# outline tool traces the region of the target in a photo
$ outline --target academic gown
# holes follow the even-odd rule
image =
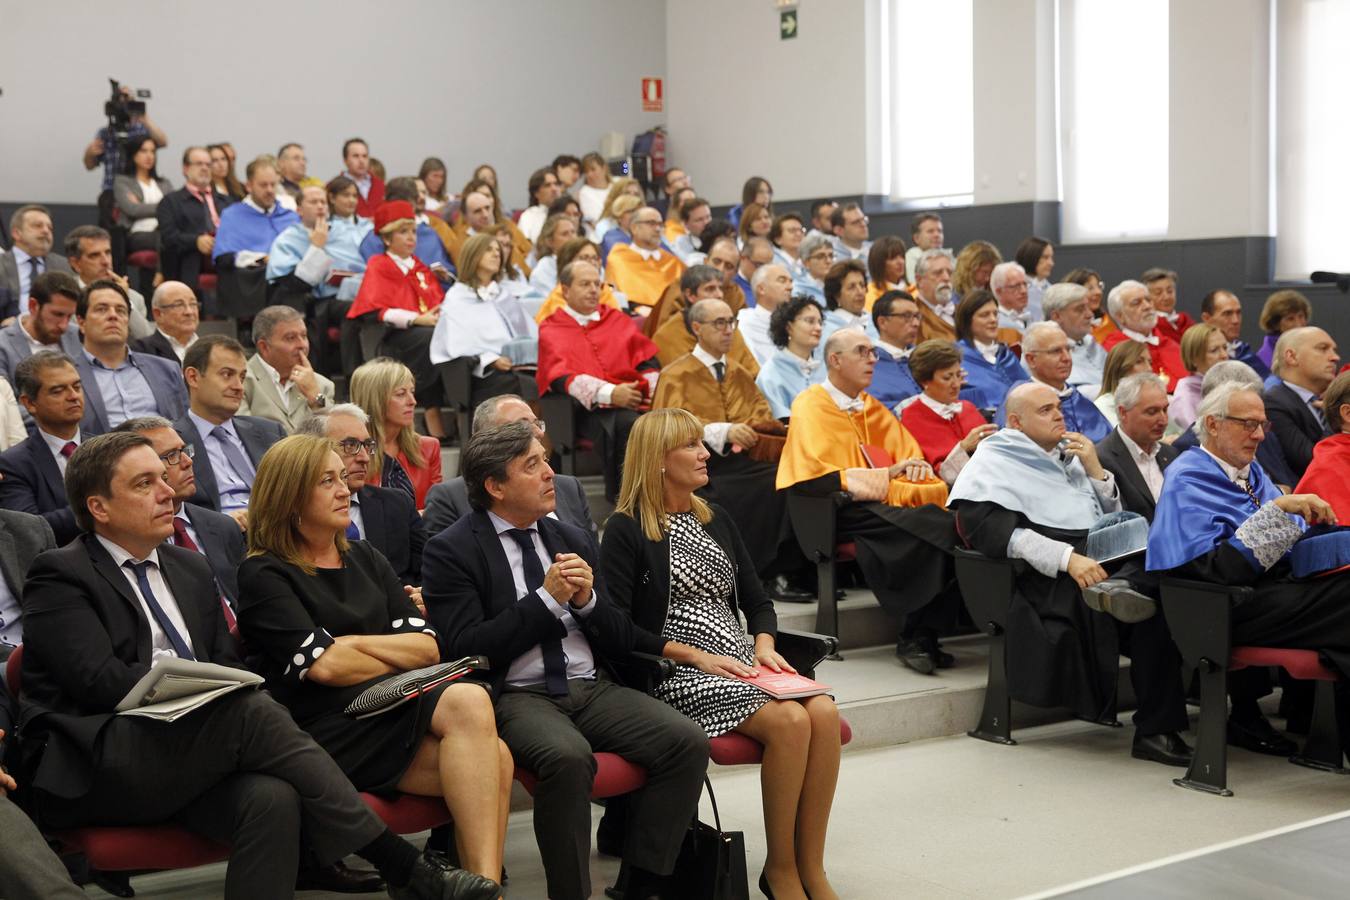
[[[1186,312],[1178,312],[1175,325],[1162,313],[1158,314],[1157,323],[1155,331],[1160,337],[1164,336],[1179,344],[1184,333],[1196,323]]]
[[[958,443],[966,437],[972,429],[987,424],[983,414],[971,402],[964,400],[960,401],[961,411],[952,419],[945,419],[920,400],[907,406],[902,417],[903,424],[919,443],[925,458],[936,471]]]
[[[1061,399],[1061,409],[1066,430],[1082,434],[1094,443],[1103,439],[1110,433],[1113,427],[1093,402],[1081,394],[1075,387],[1068,396]],[[1005,426],[1007,422],[1006,395],[999,405],[993,421],[1001,427]],[[1030,380],[1025,379],[1010,386],[1009,392],[1018,385]]]
[[[1245,363],[1250,367],[1264,380],[1272,374],[1267,364],[1247,342],[1240,340],[1230,347],[1229,355],[1231,359]]]
[[[1312,460],[1294,491],[1299,494],[1308,493],[1316,494],[1332,506],[1339,524],[1343,526],[1350,525],[1350,434],[1341,433],[1325,438],[1315,445]]]
[[[780,348],[763,367],[756,379],[756,385],[768,401],[775,417],[781,419],[790,416],[793,403],[798,396],[808,388],[823,381],[825,377],[825,364],[813,353],[809,373],[803,373],[803,361],[785,348]]]
[[[1153,334],[1159,338],[1158,344],[1148,344],[1152,371],[1164,380],[1169,394],[1174,390],[1177,383],[1189,374],[1181,358],[1180,349],[1177,342],[1160,333],[1156,325]],[[1131,339],[1121,331],[1117,330],[1101,341],[1102,345],[1108,352],[1119,343]]]
[[[962,365],[967,374],[965,384],[960,393],[960,398],[969,402],[979,409],[997,409],[1002,406],[1008,392],[1014,384],[1027,380],[1027,373],[1014,353],[1005,344],[999,343],[995,361],[991,364],[969,340],[957,341],[963,356]]]
[[[824,320],[821,341],[822,348],[831,335],[836,331],[848,328],[862,330],[874,343],[879,337],[872,317],[865,312],[856,316],[840,308],[827,311]]]
[[[415,256],[429,267],[439,263],[453,273],[456,269],[446,246],[434,228],[428,224],[418,223],[416,227],[416,241]],[[385,245],[380,236],[372,230],[363,239],[360,245],[360,254],[367,260],[385,251]]]
[[[278,236],[293,224],[299,221],[299,216],[294,212],[275,204],[271,215],[265,215],[249,204],[241,202],[230,205],[220,212],[220,222],[212,252],[212,260],[218,259],[223,255],[247,251],[266,254]]]
[[[914,379],[910,370],[908,357],[898,360],[882,347],[877,347],[877,359],[871,382],[866,391],[889,409],[894,410],[897,404],[921,393],[922,389]]]
[[[630,304],[652,306],[660,299],[668,286],[679,280],[685,268],[678,258],[661,250],[655,260],[645,259],[632,244],[620,244],[613,248],[607,261],[605,277],[610,285],[627,297]]]
[[[696,340],[684,321],[683,315],[673,315],[658,327],[652,336],[652,340],[658,348],[658,354],[662,366],[668,365],[693,350]],[[728,356],[757,377],[760,371],[760,367],[741,334],[737,331],[733,336]]]
[[[656,368],[650,362],[656,354],[657,347],[639,332],[630,318],[616,309],[601,306],[599,320],[583,327],[565,309],[557,309],[539,325],[539,360],[536,377],[540,395],[552,390],[564,394],[575,376],[583,374],[595,376],[615,384],[639,379],[639,370]]]
[[[566,305],[564,290],[561,284],[557,284],[551,291],[540,308],[534,315],[536,323],[541,323],[559,309]],[[601,284],[600,306],[620,310],[619,302],[612,289],[608,284]]]
[[[330,219],[328,238],[322,250],[332,262],[329,271],[336,270],[358,273],[364,272],[367,266],[367,258],[359,251],[360,241],[370,232],[371,224],[366,220],[360,220],[360,226],[345,220]],[[269,251],[266,271],[268,281],[273,282],[295,273],[311,247],[309,230],[298,221],[279,235]],[[319,297],[334,297],[339,289],[324,280],[314,286],[314,294]]]
[[[439,306],[443,298],[443,290],[434,273],[414,256],[413,267],[404,274],[391,257],[382,253],[370,259],[358,293],[348,313],[348,318],[354,319],[369,313],[375,313],[377,320],[384,321],[386,310],[397,309],[423,314]],[[414,374],[416,392],[420,400],[428,405],[441,402],[443,391],[441,379],[428,355],[434,328],[422,325],[410,325],[406,328],[389,328],[382,343],[386,353],[405,363]]]

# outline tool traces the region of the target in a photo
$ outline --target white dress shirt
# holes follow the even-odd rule
[[[1143,477],[1155,501],[1159,499],[1164,481],[1164,475],[1160,466],[1157,461],[1157,456],[1161,445],[1156,443],[1151,452],[1147,452],[1137,445],[1121,428],[1116,429],[1131,458]]]
[[[68,460],[61,452],[68,441],[45,432],[41,428],[37,428],[37,432],[48,446],[63,478],[65,474]],[[74,436],[68,440],[73,441],[78,447],[82,439],[80,431],[77,426]]]
[[[129,560],[136,563],[147,562],[151,563],[146,572],[146,579],[157,602],[188,648],[196,653],[178,602],[162,574],[156,549],[143,559],[138,559],[117,544],[101,535],[95,536],[112,557],[114,564],[127,580],[133,594],[137,599],[149,627],[152,651],[152,665],[163,657],[178,657],[169,639],[141,592],[136,574],[123,565]]]
[[[861,395],[854,397],[850,397],[832,383],[828,375],[821,383],[827,393],[839,409],[846,412],[861,412],[865,405]]]

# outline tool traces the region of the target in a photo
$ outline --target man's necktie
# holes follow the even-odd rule
[[[223,425],[214,427],[211,434],[221,443],[225,456],[238,479],[247,485],[251,485],[255,472],[254,468],[243,451],[237,446],[229,432]]]
[[[29,257],[30,272],[29,287],[31,293],[34,283],[41,273],[41,261],[36,257]]]
[[[716,380],[719,384],[724,382],[725,372],[725,363],[720,361],[713,363],[713,369]]]
[[[155,596],[148,581],[147,570],[153,564],[148,561],[138,563],[128,560],[122,565],[134,572],[141,595],[156,621],[165,633],[175,654],[181,659],[195,660],[194,654]]]
[[[386,487],[402,490],[411,498],[416,499],[415,490],[407,473],[396,458],[385,455],[383,460],[382,485]]]
[[[61,448],[60,453],[65,459],[69,460],[79,446],[73,441],[69,441]]]
[[[550,694],[556,696],[565,696],[568,692],[567,683],[566,662],[561,646],[561,642],[556,638],[540,642],[545,669],[545,686]],[[533,541],[530,529],[511,529],[507,532],[513,538],[521,550],[526,594],[534,594],[544,583],[544,571]]]
[[[172,543],[178,547],[200,553],[202,552],[187,530],[187,522],[182,518],[176,515],[173,521],[173,530]],[[237,637],[238,633],[237,617],[222,591],[218,591],[218,595],[227,627],[231,634]]]
[[[1255,506],[1259,509],[1262,504],[1260,497],[1254,491],[1250,484],[1250,478],[1246,479],[1239,478],[1235,482],[1249,497]]]

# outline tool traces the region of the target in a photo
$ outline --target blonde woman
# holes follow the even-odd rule
[[[637,197],[641,202],[643,198],[642,186],[635,179],[628,177],[615,178],[611,183],[600,213],[600,217],[595,225],[593,239],[602,243],[607,232],[618,225],[618,217],[614,210],[614,204],[620,197],[627,196]]]
[[[1229,358],[1228,341],[1218,327],[1206,323],[1194,324],[1184,332],[1180,344],[1180,350],[1183,363],[1191,374],[1178,381],[1169,405],[1169,419],[1178,433],[1191,427],[1195,420],[1195,414],[1202,396],[1202,387],[1204,376],[1213,365]]]
[[[618,197],[609,208],[615,224],[606,230],[600,244],[601,263],[606,262],[611,251],[619,244],[632,244],[632,219],[644,206],[645,200],[626,194]]]
[[[952,276],[952,289],[957,298],[963,297],[972,291],[978,289],[988,290],[994,267],[1004,261],[1000,252],[991,242],[976,240],[965,245],[958,254]]]
[[[248,556],[240,567],[239,627],[252,652],[260,655],[268,689],[331,756],[359,790],[443,797],[457,823],[456,838],[466,880],[491,898],[500,873],[514,764],[505,744],[497,737],[492,698],[482,684],[451,683],[379,716],[354,721],[342,711],[370,686],[403,672],[435,664],[440,658],[437,633],[407,596],[395,572],[381,554],[365,541],[348,541],[351,499],[341,458],[327,438],[296,434],[274,445],[260,463],[250,500]]]
[[[567,242],[575,238],[578,233],[577,221],[568,215],[559,213],[551,215],[544,222],[535,245],[536,257],[530,276],[529,285],[541,296],[545,297],[556,287],[558,271],[557,254]]]
[[[382,357],[363,364],[353,372],[349,385],[351,401],[362,408],[370,418],[369,429],[381,452],[372,454],[368,483],[403,490],[413,499],[418,510],[424,509],[426,495],[432,485],[442,481],[440,442],[437,438],[418,435],[412,426],[417,402],[413,373],[406,365],[392,358]]]
[[[705,502],[693,493],[708,482],[702,423],[686,410],[670,408],[651,411],[638,419],[630,434],[618,506],[605,528],[600,563],[612,601],[629,612],[637,629],[665,641],[663,655],[679,663],[676,674],[659,685],[653,693],[701,725],[711,738],[734,730],[765,745],[761,775],[768,854],[759,885],[768,896],[783,898],[837,898],[825,874],[824,849],[840,759],[840,720],[834,701],[826,695],[779,702],[733,677],[753,674],[759,668],[775,671],[793,671],[775,648],[776,618],[772,603],[764,595],[752,561],[729,513]]]

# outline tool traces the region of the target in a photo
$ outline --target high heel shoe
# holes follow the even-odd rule
[[[758,882],[759,889],[768,900],[773,900],[774,896],[769,884],[765,870],[761,870]]]

